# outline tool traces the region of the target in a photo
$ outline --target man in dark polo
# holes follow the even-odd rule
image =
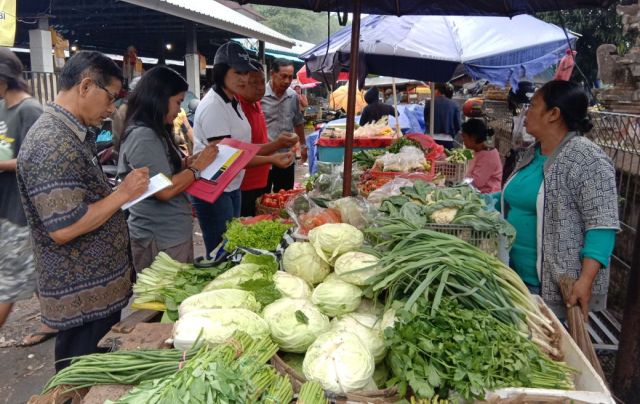
[[[31,235],[38,278],[38,288],[43,323],[58,330],[55,346],[55,360],[98,352],[97,343],[120,318],[121,309],[127,305],[131,292],[131,278],[132,264],[129,257],[129,241],[126,221],[121,208],[123,204],[140,196],[149,186],[148,169],[141,168],[130,173],[116,190],[112,191],[102,171],[96,156],[96,127],[115,110],[114,103],[122,85],[123,75],[115,63],[99,52],[81,52],[70,58],[62,70],[59,83],[60,92],[28,132],[17,159],[17,179]],[[56,362],[56,371],[68,366],[69,361]]]

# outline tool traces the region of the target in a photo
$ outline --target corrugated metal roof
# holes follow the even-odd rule
[[[125,2],[183,18],[201,24],[221,29],[241,35],[254,38],[289,48],[295,45],[295,40],[288,37],[268,27],[213,0],[124,0]]]

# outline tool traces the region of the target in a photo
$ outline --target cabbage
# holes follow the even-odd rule
[[[285,271],[301,278],[314,285],[320,283],[330,273],[330,266],[318,255],[313,247],[310,243],[302,242],[293,242],[285,251],[283,255],[283,267]]]
[[[382,316],[384,312],[384,304],[377,302],[377,301],[365,298],[362,298],[360,304],[354,312],[365,314],[371,314],[377,316]]]
[[[173,331],[174,346],[178,349],[185,350],[191,348],[202,331],[201,340],[208,344],[219,344],[225,341],[237,330],[242,330],[256,339],[269,336],[269,327],[265,321],[259,316],[251,311],[244,309],[233,308],[231,309],[203,309],[191,311],[175,323]]]
[[[274,280],[276,289],[281,293],[283,297],[288,297],[296,299],[309,299],[311,296],[311,288],[305,280],[297,276],[281,271],[279,271],[274,274],[273,280]]]
[[[318,335],[322,334],[330,329],[330,323],[328,317],[323,314],[306,299],[300,299],[282,298],[265,307],[263,311],[263,317],[269,326],[273,341],[277,343],[282,351],[288,352],[301,353],[306,351],[310,344],[314,342]]]
[[[364,241],[364,237],[363,233],[352,225],[341,223],[336,224],[328,223],[313,229],[309,233],[309,239],[311,244],[322,259],[328,263],[332,264],[341,254],[361,248]]]
[[[380,328],[380,319],[374,315],[357,313],[350,313],[332,320],[332,329],[339,331],[349,331],[354,333],[358,336],[373,355],[376,364],[381,362],[385,357],[386,353],[386,349],[382,332]]]
[[[382,268],[376,265],[380,260],[376,257],[367,253],[357,252],[346,252],[336,260],[334,268],[335,273],[344,281],[359,286],[364,286],[368,284],[367,281],[371,278],[381,273]]]
[[[362,293],[361,289],[356,286],[340,280],[336,275],[332,274],[316,287],[312,294],[311,301],[325,314],[331,317],[335,317],[341,315],[352,312],[360,305]]]
[[[303,362],[303,371],[306,379],[320,383],[325,390],[340,394],[360,390],[371,382],[375,367],[373,355],[355,333],[342,331],[331,331],[319,336],[309,348]]]
[[[244,264],[240,264],[219,275],[204,288],[203,291],[207,291],[221,289],[232,289],[236,288],[241,284],[247,281],[264,278],[265,274],[261,271],[262,265],[246,263]]]
[[[219,308],[223,309],[230,308],[243,308],[257,313],[261,309],[261,305],[256,301],[255,297],[252,293],[241,290],[233,289],[219,289],[200,293],[189,297],[182,302],[179,307],[179,316],[182,317],[192,311],[199,309],[210,309]]]
[[[380,322],[380,330],[384,333],[385,328],[393,328],[395,324],[397,318],[396,317],[396,313],[395,309],[387,309],[389,310],[385,311]]]

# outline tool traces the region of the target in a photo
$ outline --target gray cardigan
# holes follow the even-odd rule
[[[580,252],[583,247],[585,231],[593,229],[619,229],[617,196],[614,167],[610,159],[597,145],[575,132],[569,132],[544,164],[544,180],[538,194],[537,207],[537,265],[538,275],[541,281],[541,295],[546,304],[560,317],[566,317],[566,310],[558,284],[559,277],[565,274],[577,280],[581,270]],[[605,309],[609,280],[609,268],[602,268],[597,275],[593,285],[590,309],[596,311]],[[535,156],[536,143],[525,152],[505,186],[517,172],[530,163]],[[508,208],[502,200],[502,210],[506,216]]]

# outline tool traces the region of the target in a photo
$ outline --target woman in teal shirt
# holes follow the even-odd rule
[[[580,85],[565,81],[552,81],[543,86],[533,97],[525,121],[527,131],[538,141],[526,151],[504,188],[501,203],[502,212],[518,233],[510,254],[510,263],[532,292],[540,295],[558,316],[565,316],[566,312],[558,284],[560,277],[566,275],[577,280],[569,301],[571,305],[579,304],[586,315],[590,308],[597,311],[605,308],[609,277],[608,265],[615,241],[615,235],[619,227],[614,167],[609,159],[600,148],[581,135],[592,128],[587,112],[588,99]]]

